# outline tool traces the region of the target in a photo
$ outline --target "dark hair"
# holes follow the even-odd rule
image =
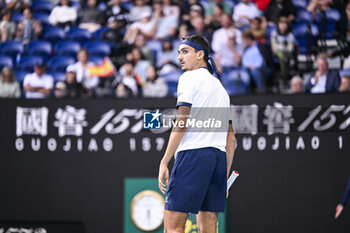
[[[255,39],[255,38],[251,30],[249,29],[248,29],[244,31],[242,35],[242,38],[250,39],[254,41]]]
[[[192,35],[184,37],[181,39],[191,41],[199,44],[207,50],[207,55],[204,56],[205,63],[206,62],[207,62],[209,54],[210,54],[210,48],[208,40],[204,37],[199,35]],[[196,52],[199,50],[195,50]]]

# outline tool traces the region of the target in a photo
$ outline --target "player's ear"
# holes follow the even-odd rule
[[[204,51],[202,50],[201,49],[198,53],[198,60],[202,60],[204,57]]]

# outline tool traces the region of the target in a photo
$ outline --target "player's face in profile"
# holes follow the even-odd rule
[[[193,47],[189,46],[185,44],[181,44],[179,47],[178,51],[179,55],[178,54],[178,59],[181,65],[181,69],[184,71],[193,70],[197,68],[198,64],[198,54]]]

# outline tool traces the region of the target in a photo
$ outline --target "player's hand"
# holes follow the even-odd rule
[[[336,208],[335,219],[337,219],[339,217],[343,210],[343,205],[339,204],[338,204]]]
[[[159,171],[158,180],[159,184],[159,188],[162,193],[165,194],[166,192],[169,180],[169,171],[167,166],[163,164],[160,164]]]

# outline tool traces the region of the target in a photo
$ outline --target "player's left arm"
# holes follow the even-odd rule
[[[161,191],[165,194],[169,179],[169,174],[168,165],[180,143],[187,129],[186,126],[187,119],[190,112],[190,107],[186,106],[179,106],[178,110],[178,114],[176,120],[178,124],[174,126],[170,135],[167,147],[164,155],[160,163],[158,179],[159,183],[159,187]]]
[[[230,171],[232,165],[233,157],[234,159],[235,146],[236,140],[232,124],[229,124],[229,125],[226,142],[226,148],[227,166],[227,177],[229,177]]]

